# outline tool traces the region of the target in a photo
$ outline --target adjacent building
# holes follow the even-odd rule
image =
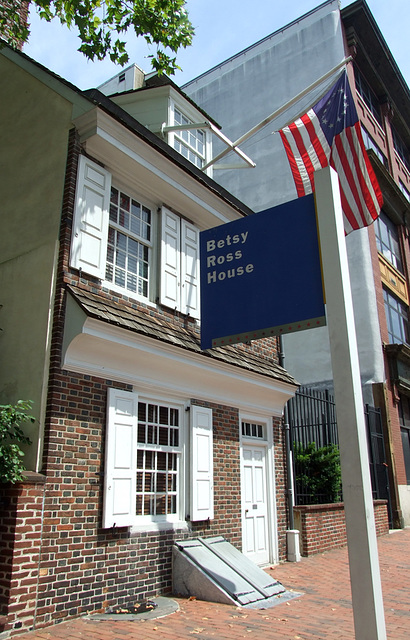
[[[364,402],[382,411],[394,526],[410,524],[410,430],[409,395],[410,391],[408,315],[409,307],[410,119],[410,94],[409,89],[365,1],[359,0],[341,9],[338,0],[329,0],[310,12],[198,77],[182,89],[223,125],[225,133],[233,140],[238,139],[349,56],[351,60],[347,66],[366,145],[384,197],[383,212],[372,227],[349,234],[347,241]],[[256,169],[232,170],[225,168],[232,161],[228,156],[214,164],[214,175],[218,181],[257,211],[296,198],[296,189],[278,131],[312,106],[335,81],[336,75],[306,95],[267,126],[260,127],[241,147],[256,163]],[[327,328],[284,336],[285,367],[304,385],[319,389],[333,389]],[[279,277],[286,277],[286,265]]]

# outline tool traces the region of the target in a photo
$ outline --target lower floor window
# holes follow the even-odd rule
[[[138,405],[138,421],[136,487],[136,516],[159,516],[176,515],[178,511],[178,506],[180,451],[179,447],[180,437],[180,413],[178,408],[140,401]]]
[[[410,485],[410,429],[402,428],[401,430],[403,449],[404,460],[405,464],[407,484]]]
[[[404,461],[406,473],[407,484],[410,485],[410,398],[404,394],[400,395],[400,399],[398,407],[402,441]]]
[[[180,522],[187,516],[193,521],[213,519],[213,461],[212,412],[210,408],[192,405],[187,412],[182,404],[145,398],[134,392],[109,387],[107,397],[107,424],[103,519],[103,528],[118,526],[146,526]],[[191,477],[187,484],[187,473]]]

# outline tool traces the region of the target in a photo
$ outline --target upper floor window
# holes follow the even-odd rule
[[[364,143],[366,149],[372,149],[376,155],[383,164],[384,166],[388,167],[388,161],[386,156],[385,156],[380,148],[373,139],[364,127],[361,128]]]
[[[402,344],[409,342],[408,321],[408,308],[394,296],[385,289],[383,289],[384,300],[389,340],[390,343]]]
[[[379,102],[375,94],[362,74],[356,66],[355,68],[355,80],[356,88],[358,92],[364,101],[370,111],[380,125],[382,124]]]
[[[206,150],[206,134],[204,130],[196,128],[191,128],[193,121],[187,118],[178,108],[174,107],[174,125],[184,127],[183,129],[174,131],[173,136],[173,144],[174,148],[191,162],[200,168],[205,164]]]
[[[396,225],[390,220],[386,214],[382,211],[375,223],[376,243],[379,251],[397,270],[403,273],[403,267],[400,249],[398,231]]]
[[[410,194],[409,190],[405,187],[401,180],[399,180],[399,187],[402,192],[408,201],[410,202]]]
[[[410,172],[410,155],[408,149],[396,130],[392,125],[391,128],[394,148],[400,158],[405,165]]]
[[[99,279],[116,291],[152,302],[159,300],[162,304],[192,317],[199,318],[200,307],[199,296],[199,230],[194,224],[162,206],[160,215],[126,190],[112,185],[111,174],[104,168],[84,156],[80,156],[77,181],[76,202],[74,213],[70,261],[71,266]],[[152,275],[158,273],[157,264],[161,268],[157,279]]]
[[[149,272],[151,231],[151,210],[137,201],[127,194],[111,186],[111,193],[109,217],[109,226],[107,248],[106,271],[105,276],[107,281],[114,283],[130,292],[137,293],[144,297],[148,297]]]

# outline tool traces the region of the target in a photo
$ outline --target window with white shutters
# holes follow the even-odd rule
[[[106,460],[104,492],[103,527],[108,528],[115,526],[131,526],[179,522],[183,519],[184,499],[183,470],[184,432],[183,422],[185,414],[182,404],[176,404],[144,398],[136,393],[110,388],[108,392],[107,407]]]
[[[162,206],[161,229],[161,293],[160,300],[162,304],[182,312],[195,318],[199,318],[200,313],[199,284],[199,229],[166,208]]]
[[[184,424],[186,414],[183,404],[165,402],[143,397],[137,393],[110,388],[108,392],[103,521],[103,528],[127,526],[147,526],[181,522],[188,511],[192,521],[206,520],[214,518],[213,477],[213,436],[212,409],[192,405],[190,412],[189,444],[186,440],[186,432]],[[190,472],[189,491],[184,481],[188,468]],[[190,510],[184,498],[190,494]],[[189,459],[185,460],[183,455],[190,451]]]
[[[113,184],[111,174],[104,168],[84,156],[80,156],[77,180],[76,202],[74,212],[73,229],[70,258],[70,266],[98,278],[114,290],[140,298],[158,300],[158,289],[160,289],[159,299],[162,304],[199,319],[200,311],[199,284],[199,228],[163,206],[161,215],[160,236],[156,242],[157,235],[156,214],[153,210],[154,205],[149,206],[140,199],[131,194],[132,190],[120,188]],[[161,272],[157,283],[152,281],[153,266],[160,251]]]

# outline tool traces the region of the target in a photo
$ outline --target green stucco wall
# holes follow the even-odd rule
[[[49,88],[35,77],[4,57],[0,51],[0,75],[1,89],[0,112],[0,349],[0,403],[12,403],[19,399],[30,399],[34,403],[33,412],[38,421],[28,432],[34,444],[27,449],[25,463],[28,469],[36,469],[36,462],[41,446],[41,436],[45,407],[45,395],[48,371],[50,326],[54,279],[64,182],[68,133],[71,126],[72,104]]]

